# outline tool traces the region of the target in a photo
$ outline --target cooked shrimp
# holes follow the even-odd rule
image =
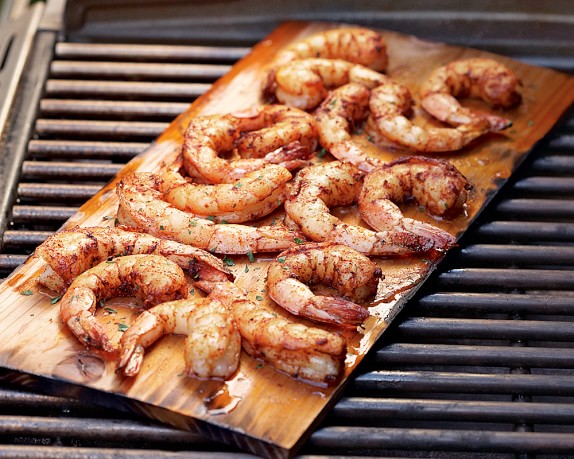
[[[119,257],[112,260],[103,262],[87,270],[73,281],[60,302],[60,312],[62,320],[83,344],[109,351],[114,350],[105,330],[98,322],[94,314],[97,306],[101,300],[121,296],[134,296],[142,300],[146,308],[157,304],[187,297],[188,287],[183,270],[173,262],[164,257],[157,255],[129,255]]]
[[[350,83],[331,91],[315,112],[316,121],[320,144],[336,158],[342,161],[348,161],[358,166],[363,171],[368,172],[385,163],[375,158],[371,158],[352,138],[353,124],[365,119],[369,112],[369,103],[370,91],[363,85],[355,83]]]
[[[388,77],[366,67],[343,60],[337,59],[309,58],[294,61],[276,68],[274,89],[276,98],[280,103],[306,110],[314,108],[327,96],[328,90],[336,88],[351,82],[361,84],[371,89],[384,83]]]
[[[379,280],[382,276],[381,270],[366,256],[347,246],[328,242],[329,243],[313,243],[297,246],[281,253],[269,266],[267,277],[267,291],[272,299],[291,313],[313,320],[353,328],[362,323],[369,315],[368,309],[358,303],[365,301],[376,293]],[[324,284],[337,290],[344,298],[314,294],[306,284]]]
[[[138,230],[162,238],[166,238],[213,252],[228,254],[239,254],[281,251],[295,244],[295,240],[304,236],[281,225],[255,227],[235,224],[217,224],[207,219],[199,218],[178,209],[163,200],[159,187],[160,180],[157,175],[149,173],[134,173],[122,179],[118,184],[116,190],[120,201],[117,216],[118,223],[128,228]]]
[[[293,188],[285,203],[285,209],[289,217],[300,227],[302,232],[311,239],[318,242],[328,241],[346,245],[364,254],[377,256],[390,255],[405,255],[427,251],[434,248],[435,244],[433,240],[410,233],[391,231],[376,232],[366,228],[345,223],[330,213],[329,206],[345,206],[353,204],[357,199],[363,184],[363,173],[353,164],[336,161],[320,164],[303,169],[296,177]]]
[[[299,155],[292,154],[294,160],[301,159],[298,164],[293,161],[293,167],[288,167],[292,170],[300,167],[311,152],[316,148],[317,138],[315,123],[312,115],[296,108],[278,104],[272,104],[261,106],[257,106],[245,111],[232,113],[232,116],[239,120],[240,137],[235,143],[239,155],[243,158],[253,158],[265,156],[271,162],[287,166],[291,164],[285,159],[273,159],[282,149],[295,150]],[[297,149],[309,148],[307,156],[304,156],[303,151],[297,152]]]
[[[378,71],[382,71],[387,67],[388,59],[385,39],[376,31],[364,28],[345,27],[319,32],[311,35],[280,50],[275,59],[277,66],[297,59],[314,58],[340,59],[365,66]]]
[[[511,108],[520,102],[521,97],[516,89],[519,83],[513,72],[503,64],[492,59],[486,58],[470,58],[455,61],[434,70],[421,87],[420,94],[422,107],[433,116],[442,121],[454,126],[464,125],[481,126],[486,123],[492,131],[499,131],[508,127],[513,123],[509,120],[499,116],[475,111],[462,107],[456,98],[475,97],[480,98],[495,107]]]
[[[373,120],[380,133],[395,142],[420,152],[442,152],[459,150],[489,130],[487,124],[481,127],[462,125],[456,128],[435,128],[431,127],[423,128],[414,124],[407,116],[412,108],[413,102],[412,97],[408,89],[395,81],[389,80],[388,82],[372,90],[369,104]]]
[[[302,111],[284,106],[273,105],[254,108],[250,110],[233,114],[202,116],[192,119],[186,130],[182,149],[185,169],[191,177],[211,184],[232,183],[242,178],[248,173],[259,169],[268,164],[278,164],[292,170],[306,164],[311,152],[315,148],[316,140],[315,124],[312,116]],[[232,161],[219,157],[220,153],[231,152],[235,147],[243,158]]]
[[[160,172],[160,190],[163,194],[165,200],[180,210],[204,217],[209,216],[232,223],[239,223],[260,218],[270,213],[284,203],[288,190],[286,184],[292,177],[291,173],[284,167],[276,165],[266,165],[262,169],[248,173],[245,177],[233,183],[209,184],[198,184],[186,179],[181,173],[181,155],[174,163],[163,167]]]
[[[40,275],[39,283],[55,291],[63,292],[76,277],[88,269],[101,262],[114,257],[136,254],[152,254],[164,256],[177,264],[196,281],[216,281],[233,280],[233,276],[221,260],[206,251],[187,245],[154,237],[149,235],[110,227],[74,227],[52,235],[37,248],[35,253],[48,264],[43,274]]]
[[[209,298],[191,298],[163,303],[141,313],[120,339],[118,368],[127,376],[134,376],[138,374],[142,366],[145,350],[161,337],[167,334],[185,334],[184,357],[187,375],[203,378],[228,378],[237,370],[241,349],[241,338],[230,311],[220,301]]]
[[[433,240],[436,248],[449,248],[456,240],[449,233],[429,224],[405,217],[395,203],[413,200],[419,205],[424,207],[428,213],[437,216],[453,216],[461,212],[471,187],[468,181],[456,168],[446,161],[419,157],[411,157],[396,161],[375,170],[366,176],[358,201],[359,210],[363,219],[372,227],[379,231],[391,231],[411,233]]]
[[[317,328],[295,323],[274,313],[250,300],[242,289],[230,282],[214,284],[209,297],[217,299],[231,309],[241,336],[243,347],[247,353],[256,358],[261,358],[277,369],[297,378],[324,383],[335,383],[341,371],[346,353],[346,343],[342,337],[334,333]]]

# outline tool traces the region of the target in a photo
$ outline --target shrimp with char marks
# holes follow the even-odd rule
[[[260,169],[267,164],[277,164],[292,170],[305,165],[316,145],[316,135],[315,124],[312,116],[298,109],[277,105],[269,105],[231,114],[202,116],[192,119],[186,130],[182,147],[184,169],[194,180],[212,184],[232,183],[249,173]],[[220,157],[220,153],[230,152],[235,149],[242,158],[231,161]]]
[[[386,43],[382,35],[373,30],[357,27],[343,27],[315,33],[291,44],[279,51],[275,60],[276,65],[281,65],[296,59],[315,58],[340,59],[365,66],[378,71],[384,70],[388,62]]]
[[[119,347],[120,358],[117,369],[127,376],[134,376],[138,374],[142,366],[146,348],[163,336],[169,334],[185,334],[184,357],[187,375],[202,378],[221,378],[226,379],[233,375],[238,368],[241,349],[241,338],[230,311],[219,301],[208,298],[191,298],[163,303],[142,312],[121,337]]]
[[[461,212],[471,187],[466,178],[451,163],[434,159],[418,157],[410,157],[395,161],[375,170],[366,176],[358,201],[358,205],[361,216],[369,225],[379,231],[391,231],[412,233],[433,240],[437,249],[447,249],[456,241],[449,233],[427,223],[404,217],[397,204],[412,199],[432,215],[446,217],[453,216]]]
[[[209,296],[219,300],[231,310],[242,338],[243,349],[254,358],[261,358],[275,368],[297,378],[322,383],[330,384],[336,382],[342,370],[346,352],[346,341],[337,334],[319,328],[297,323],[278,315],[249,299],[245,291],[231,282],[212,284],[212,289]]]
[[[36,249],[36,255],[43,259],[48,265],[39,278],[39,283],[55,291],[63,292],[76,277],[88,269],[101,262],[114,257],[136,254],[149,254],[162,255],[173,261],[199,283],[203,281],[216,281],[233,280],[233,276],[221,260],[208,252],[191,246],[159,238],[146,234],[109,227],[74,227],[57,233],[51,236]]]
[[[324,100],[330,90],[352,82],[359,84],[371,89],[387,81],[388,77],[364,66],[338,59],[310,58],[293,61],[277,68],[275,74],[275,96],[280,103],[306,110],[313,109]]]
[[[182,269],[173,262],[162,256],[156,255],[128,255],[105,261],[91,268],[80,275],[73,281],[60,301],[60,312],[62,320],[79,340],[86,345],[110,352],[115,350],[104,328],[99,324],[95,315],[96,308],[101,300],[117,297],[134,296],[143,301],[144,308],[168,301],[186,298],[188,294],[188,285]]]
[[[267,277],[267,291],[274,301],[293,314],[317,321],[349,328],[353,328],[363,323],[369,316],[368,308],[356,303],[363,302],[374,296],[377,290],[378,282],[382,277],[382,272],[368,257],[347,246],[329,243],[313,243],[297,246],[281,253],[269,266]],[[323,284],[334,288],[343,298],[331,296],[317,295],[307,285]]]
[[[330,213],[330,206],[349,206],[357,200],[363,184],[364,173],[351,163],[333,161],[328,163],[311,166],[302,170],[296,177],[292,191],[285,203],[285,209],[290,219],[298,225],[306,236],[317,242],[334,242],[346,245],[364,254],[377,256],[398,255],[406,255],[425,252],[434,248],[438,241],[412,233],[392,230],[376,231],[346,223]]]
[[[411,94],[407,88],[399,83],[389,79],[387,83],[379,86],[371,91],[369,103],[372,118],[377,130],[383,135],[392,141],[416,151],[425,153],[457,151],[461,149],[482,135],[489,131],[489,126],[485,123],[481,126],[467,125],[463,124],[455,128],[422,127],[415,124],[408,118],[413,106],[413,100]]]
[[[315,112],[315,116],[320,144],[339,160],[351,162],[363,171],[368,172],[384,164],[382,160],[370,157],[360,145],[352,139],[353,125],[365,119],[369,112],[369,106],[370,90],[363,85],[355,83],[349,83],[331,91]]]
[[[159,174],[161,179],[159,183],[164,199],[178,209],[200,216],[215,218],[219,221],[225,221],[229,223],[240,223],[260,218],[267,215],[283,204],[288,192],[287,183],[292,177],[291,173],[284,167],[276,165],[267,165],[260,169],[249,173],[242,178],[233,183],[207,184],[198,184],[185,178],[181,173],[182,165],[181,155],[173,164],[163,166]]]
[[[475,97],[480,98],[495,107],[511,108],[520,102],[521,97],[516,89],[519,83],[513,72],[503,64],[492,59],[486,58],[471,58],[454,61],[434,70],[429,77],[422,85],[420,90],[421,104],[426,111],[438,119],[453,126],[463,125],[480,127],[485,124],[489,126],[490,130],[496,132],[511,126],[512,122],[506,118],[486,113],[481,113],[461,106],[457,98]]]
[[[294,245],[296,241],[304,237],[298,232],[287,228],[280,224],[256,227],[239,224],[217,224],[212,221],[194,216],[178,209],[163,200],[163,196],[159,189],[160,177],[151,173],[135,173],[125,177],[118,183],[116,190],[119,200],[117,219],[119,225],[147,233],[157,237],[169,239],[213,252],[227,254],[240,254],[281,251]]]

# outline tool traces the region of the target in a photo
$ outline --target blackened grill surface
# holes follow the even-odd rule
[[[408,305],[363,364],[326,420],[318,427],[300,453],[304,455],[333,455],[413,457],[571,457],[574,452],[574,225],[574,204],[572,193],[574,178],[574,117],[572,113],[538,147],[441,266],[419,295]],[[138,153],[240,56],[248,50],[242,47],[204,47],[123,43],[73,43],[62,41],[57,44],[32,138],[29,142],[9,226],[2,236],[0,277],[4,277],[130,159]],[[0,450],[7,457],[241,457],[239,450],[126,413],[93,405],[89,401],[43,395],[6,384],[0,388]],[[574,59],[522,54],[513,47],[507,53],[525,61],[550,64],[562,70],[574,69]],[[85,62],[115,62],[100,73]]]

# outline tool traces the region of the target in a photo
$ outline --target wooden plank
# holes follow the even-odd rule
[[[396,315],[440,261],[439,257],[431,260],[423,256],[396,259],[374,258],[385,274],[363,333],[348,333],[349,343],[343,378],[334,387],[319,387],[295,380],[243,354],[238,374],[228,381],[207,381],[182,377],[183,361],[180,336],[165,337],[147,352],[143,369],[137,377],[130,379],[115,374],[115,363],[100,352],[84,348],[60,322],[58,306],[51,304],[51,293],[38,287],[37,278],[46,265],[33,255],[0,286],[0,365],[48,380],[52,387],[73,385],[120,399],[147,415],[182,428],[198,430],[214,438],[233,443],[260,455],[282,457],[293,454],[337,398],[349,376]],[[408,216],[424,219],[460,236],[533,147],[552,127],[574,100],[574,80],[567,75],[519,63],[503,57],[494,56],[514,70],[522,81],[523,104],[505,113],[514,123],[512,128],[500,134],[486,136],[463,150],[447,157],[466,175],[474,186],[466,214],[453,220],[437,221],[412,209],[405,210]],[[263,77],[277,51],[285,45],[314,32],[337,26],[333,24],[289,22],[281,26],[257,46],[175,120],[147,150],[129,163],[115,178],[84,205],[64,226],[111,225],[117,208],[115,185],[121,178],[134,171],[155,171],[165,157],[178,151],[187,122],[194,116],[240,110],[261,103],[260,92]],[[387,41],[390,59],[389,74],[409,87],[414,93],[432,68],[458,58],[491,55],[480,51],[421,41],[414,37],[382,30]],[[265,294],[265,275],[270,256],[260,255],[253,263],[245,256],[233,256],[237,285],[248,287],[252,297],[262,296],[264,305],[284,315]],[[99,315],[114,339],[119,340],[118,323],[129,324],[136,314],[126,298],[107,302],[118,311],[115,315],[99,311]],[[394,159],[399,154],[377,148],[366,139],[358,137],[376,157]],[[360,221],[355,208],[348,208],[344,217],[349,222]],[[417,121],[427,122],[419,111]],[[484,109],[480,102],[467,102]]]

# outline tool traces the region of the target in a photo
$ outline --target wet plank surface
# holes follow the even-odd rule
[[[373,258],[385,274],[363,333],[347,333],[349,342],[344,374],[339,384],[332,387],[322,387],[295,380],[243,354],[239,371],[230,381],[206,381],[183,377],[182,337],[167,336],[147,351],[144,367],[137,377],[130,379],[115,374],[115,361],[99,352],[84,348],[60,322],[58,305],[53,303],[54,294],[39,287],[36,280],[46,264],[33,255],[0,286],[0,365],[51,380],[55,383],[68,383],[121,397],[148,415],[179,427],[196,430],[265,456],[285,456],[293,453],[336,399],[349,376],[396,315],[440,261],[440,256],[432,260],[425,256],[396,259]],[[448,159],[466,175],[473,187],[466,214],[451,220],[437,221],[413,208],[405,208],[406,215],[433,223],[459,237],[534,146],[551,128],[574,100],[574,80],[567,75],[519,63],[499,56],[495,56],[515,71],[522,81],[522,104],[502,114],[513,120],[513,126],[502,133],[486,136],[456,154],[439,156]],[[257,46],[172,123],[169,127],[144,153],[133,160],[105,187],[84,205],[64,226],[111,226],[118,205],[114,190],[117,182],[131,171],[155,171],[165,157],[178,150],[188,120],[197,115],[232,112],[261,103],[261,82],[276,52],[285,45],[314,32],[337,26],[332,24],[290,22],[280,27]],[[455,59],[478,56],[493,56],[480,51],[421,41],[413,37],[382,30],[387,41],[390,64],[387,73],[409,87],[414,94],[431,69]],[[266,268],[274,254],[257,256],[253,262],[244,256],[231,257],[237,284],[248,289],[253,299],[282,314],[265,293]],[[97,313],[116,341],[121,334],[119,324],[129,325],[137,314],[127,298],[106,302],[116,313],[101,310]],[[405,154],[377,147],[371,138],[356,136],[374,156],[390,160]],[[341,211],[341,216],[348,222],[359,222],[358,212],[352,207]],[[415,122],[433,123],[418,110]],[[471,101],[464,104],[489,110],[483,103]],[[280,211],[264,221],[279,217]],[[329,161],[326,156],[314,161]]]

